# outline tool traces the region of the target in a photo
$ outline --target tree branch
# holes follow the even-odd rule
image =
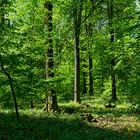
[[[93,12],[100,4],[101,6],[101,3],[105,0],[100,0],[94,7],[93,2],[92,0],[92,7],[89,13],[81,23],[84,23],[90,16],[90,14],[91,16]]]

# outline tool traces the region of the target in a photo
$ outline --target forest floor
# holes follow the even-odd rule
[[[40,109],[36,108],[32,109],[20,110],[20,114],[21,116],[19,121],[15,120],[15,113],[7,109],[0,109],[0,140],[140,140],[140,112],[137,106],[129,103],[116,103],[116,107],[110,108],[106,108],[100,99],[94,99],[92,98],[87,100],[83,100],[81,104],[75,104],[72,102],[64,103],[60,102],[59,106],[61,110],[59,113],[52,113],[48,114]]]

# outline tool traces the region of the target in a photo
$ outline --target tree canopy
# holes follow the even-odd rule
[[[60,111],[59,104],[63,99],[64,102],[71,101],[80,104],[83,98],[89,99],[99,97],[105,102],[113,103],[126,101],[132,103],[140,105],[140,20],[140,4],[139,0],[1,0],[0,3],[0,106],[4,108],[15,108],[18,120],[19,118],[19,114],[18,110],[25,108],[39,108],[45,105],[44,110],[50,113],[51,112]]]

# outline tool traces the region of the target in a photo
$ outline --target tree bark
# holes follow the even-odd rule
[[[87,44],[89,49],[88,53],[88,57],[89,71],[89,95],[93,95],[93,64],[92,55],[90,47],[92,48],[92,47],[89,42]],[[88,24],[86,24],[86,32],[87,36],[92,37],[92,24],[90,23]]]
[[[116,60],[112,59],[111,66],[111,70],[112,84],[112,100],[116,101],[117,100],[116,91],[116,81],[114,69],[115,61]]]
[[[89,95],[93,95],[93,73],[92,75],[93,62],[89,51]]]
[[[20,115],[19,114],[17,101],[15,92],[13,86],[13,80],[10,75],[4,68],[3,61],[1,55],[0,56],[0,61],[2,70],[7,77],[9,81],[10,86],[13,99],[14,103],[14,104],[16,115],[17,120],[19,120]]]
[[[79,47],[78,49],[79,45],[77,46],[76,44],[74,51],[75,53],[75,77],[74,92],[74,102],[76,102],[80,103],[80,56]],[[77,43],[80,41],[76,42],[78,41],[75,42]]]
[[[81,20],[83,5],[83,1],[81,0],[79,7],[76,7],[74,12],[75,12],[74,22],[75,40],[74,52],[75,56],[75,78],[74,83],[75,81],[74,86],[74,102],[80,103],[81,102],[80,99],[80,51],[79,47],[80,43],[80,34],[81,24]]]
[[[101,75],[101,95],[103,93],[104,89],[104,78],[103,67],[102,68],[101,72],[102,70]],[[102,63],[101,62],[101,64],[102,64]]]
[[[84,72],[86,71],[82,72],[83,80],[83,88],[82,92],[83,96],[85,94],[87,94],[86,81],[86,72]],[[84,65],[84,67],[85,67],[85,66]]]
[[[109,0],[108,7],[108,12],[109,24],[110,32],[109,30],[110,36],[110,44],[112,45],[115,40],[115,36],[113,24],[113,0]],[[111,72],[112,86],[112,100],[116,101],[117,100],[116,89],[116,81],[114,68],[115,64],[115,60],[114,56],[112,56],[111,63]]]
[[[45,24],[47,35],[46,43],[45,44],[47,45],[46,60],[46,80],[50,79],[54,77],[53,66],[54,68],[53,52],[53,44],[52,33],[53,29],[52,18],[53,9],[53,5],[51,1],[46,1],[45,4],[44,4],[47,11],[45,17]],[[53,86],[53,85],[50,84],[47,88],[46,103],[46,108],[47,112],[53,111],[53,112],[58,110],[58,106],[57,101],[56,92]]]

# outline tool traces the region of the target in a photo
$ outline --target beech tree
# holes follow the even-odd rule
[[[115,30],[113,26],[114,11],[114,5],[113,0],[109,0],[108,3],[108,16],[109,22],[108,21],[109,25],[110,40],[110,44],[113,48],[113,44],[115,40],[115,34],[114,30]],[[116,61],[115,56],[112,55],[111,58],[110,62],[111,64],[111,71],[112,85],[112,100],[117,100],[116,91],[116,78],[114,70],[114,67],[116,64],[115,65]]]
[[[74,47],[75,61],[75,76],[74,91],[74,102],[76,102],[80,103],[80,47],[79,49],[80,45],[80,38],[81,22],[82,16],[83,4],[83,0],[80,0],[78,4],[78,2],[74,3],[76,4],[76,7],[74,7],[74,27],[75,43]]]
[[[46,1],[45,4],[44,3],[46,9],[45,22],[46,36],[47,36],[45,44],[46,44],[47,51],[46,52],[46,80],[48,80],[48,81],[54,78],[54,73],[53,69],[54,65],[53,54],[53,35],[52,37],[53,27],[52,19],[53,9],[53,2],[51,1]],[[57,101],[56,92],[53,84],[51,82],[51,84],[49,83],[48,87],[47,85],[46,104],[46,110],[50,112],[51,110],[56,111],[58,110],[58,106]]]

